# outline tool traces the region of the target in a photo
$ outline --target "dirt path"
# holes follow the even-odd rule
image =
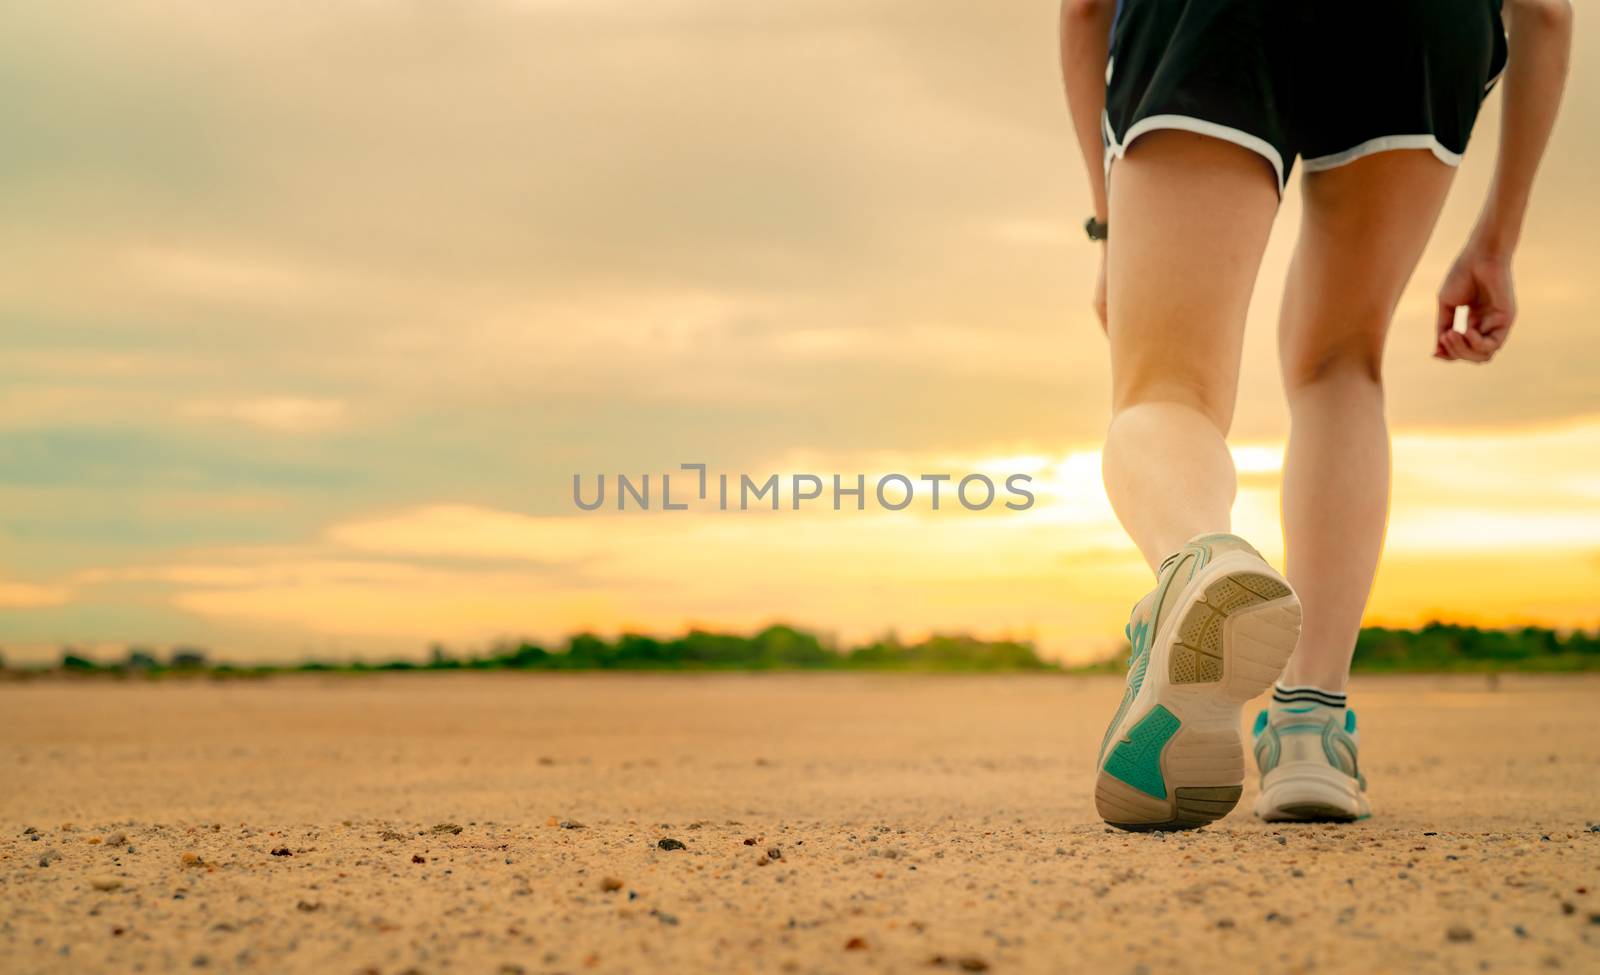
[[[0,685],[0,972],[246,970],[265,972],[952,971],[1600,971],[1600,679],[1506,678],[1492,692],[1482,678],[1364,678],[1354,687],[1376,817],[1356,826],[1264,826],[1243,810],[1196,834],[1110,833],[1095,819],[1089,793],[1093,753],[1121,690],[1118,680],[1041,677],[444,675],[232,681]]]

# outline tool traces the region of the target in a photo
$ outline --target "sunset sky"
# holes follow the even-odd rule
[[[1034,638],[1053,657],[1084,659],[1110,651],[1149,574],[1116,526],[1099,484],[1097,442],[1109,416],[1105,344],[1088,306],[1096,253],[1078,229],[1090,205],[1059,86],[1052,0],[983,5],[947,0],[728,0],[103,4],[74,1],[16,5],[0,31],[0,640],[6,660],[52,659],[66,643],[110,656],[126,645],[200,644],[235,660],[417,655],[434,639],[468,650],[504,637],[792,622],[847,639],[945,629]],[[1434,291],[1468,231],[1492,168],[1499,96],[1481,117],[1452,196],[1395,322],[1387,371],[1395,448],[1395,511],[1371,620],[1600,625],[1600,247],[1599,29],[1579,17],[1572,78],[1517,260],[1520,318],[1507,349],[1488,367],[1431,360]],[[580,512],[571,504],[571,476],[674,471],[685,461],[732,473],[1030,472],[1039,498],[1030,511]],[[1300,207],[1291,182],[1253,304],[1235,436],[1241,479],[1236,528],[1280,560],[1276,489],[1287,418],[1275,365],[1274,318]]]

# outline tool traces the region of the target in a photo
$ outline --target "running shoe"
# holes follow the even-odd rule
[[[1175,830],[1201,827],[1231,812],[1241,796],[1244,770],[1240,707],[1275,683],[1295,647],[1301,626],[1301,604],[1286,580],[1240,537],[1222,533],[1197,536],[1161,564],[1156,588],[1134,607],[1126,633],[1131,647],[1126,693],[1103,739],[1097,764],[1096,806],[1109,825],[1130,830]]]
[[[1357,761],[1359,742],[1356,711],[1330,705],[1314,700],[1315,690],[1280,691],[1279,696],[1287,695],[1291,700],[1278,701],[1258,715],[1254,727],[1256,762],[1261,774],[1261,790],[1254,807],[1255,814],[1266,821],[1354,821],[1371,815],[1366,792],[1366,781]]]

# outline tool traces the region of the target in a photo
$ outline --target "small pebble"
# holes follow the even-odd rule
[[[574,820],[561,820],[558,824],[561,829],[582,829],[587,828],[584,823]]]
[[[657,847],[664,851],[687,850],[686,845],[677,839],[671,838],[663,838],[658,840]]]
[[[624,882],[619,878],[607,876],[601,880],[601,890],[605,892],[614,892],[619,891],[624,887]]]
[[[435,834],[450,834],[454,835],[459,834],[463,831],[463,827],[457,824],[451,823],[441,823],[433,826],[431,832]]]
[[[120,878],[104,876],[90,879],[90,883],[93,889],[100,891],[113,891],[118,889],[122,886],[123,882]]]
[[[285,847],[278,847],[271,850],[271,855],[277,857],[289,857],[293,855],[292,851]]]
[[[865,950],[868,946],[866,940],[858,935],[849,939],[844,946],[844,950]]]
[[[62,859],[62,854],[57,850],[52,848],[47,850],[38,857],[38,865],[41,867],[49,867],[52,863]]]
[[[411,859],[411,863],[420,864],[426,863],[426,858],[419,854],[414,854]]]
[[[1456,924],[1451,926],[1447,929],[1446,936],[1448,941],[1456,943],[1462,943],[1469,942],[1474,940],[1474,934],[1472,930],[1464,925]]]

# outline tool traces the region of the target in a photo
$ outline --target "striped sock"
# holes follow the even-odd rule
[[[1310,686],[1300,686],[1288,687],[1276,682],[1273,691],[1272,700],[1275,705],[1304,704],[1313,704],[1331,708],[1345,708],[1347,704],[1347,695],[1342,692],[1333,692]]]

